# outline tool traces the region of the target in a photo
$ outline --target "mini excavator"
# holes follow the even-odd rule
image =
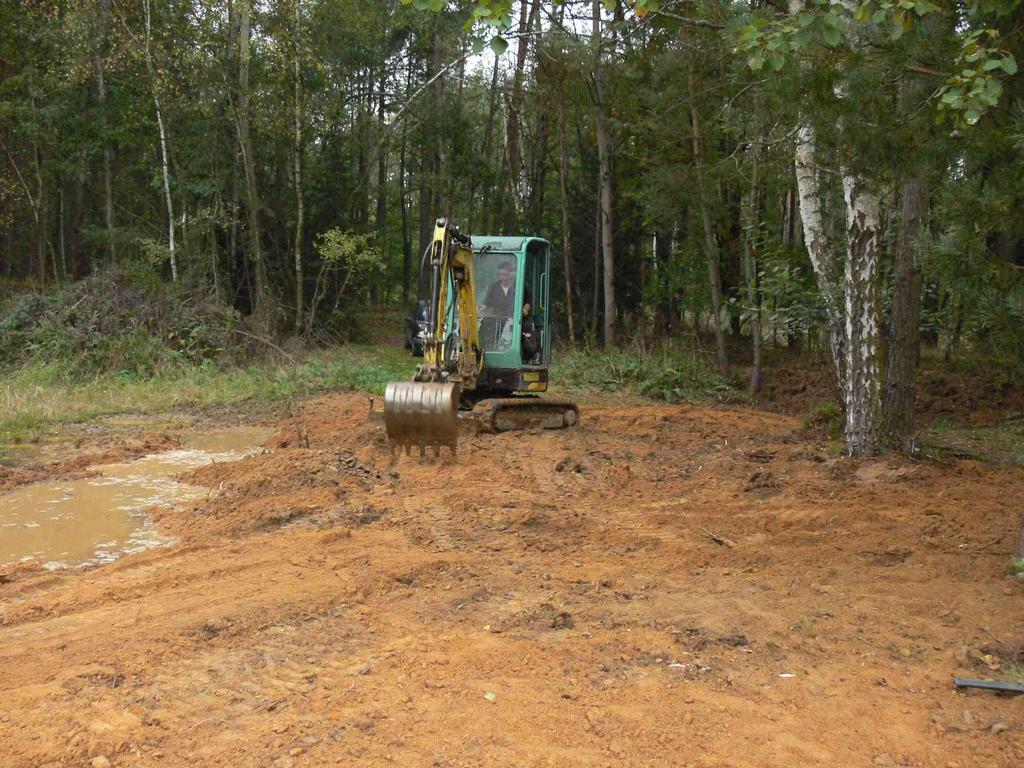
[[[408,450],[418,446],[421,456],[429,446],[438,454],[442,445],[457,450],[458,411],[468,412],[478,423],[479,431],[494,432],[521,429],[557,429],[576,425],[579,407],[571,401],[538,396],[547,390],[550,352],[550,242],[536,237],[466,236],[444,218],[437,220],[430,245],[421,262],[421,298],[427,309],[427,325],[422,332],[423,358],[410,382],[389,382],[386,387],[383,416],[390,445]],[[478,285],[490,285],[484,294],[478,293]]]

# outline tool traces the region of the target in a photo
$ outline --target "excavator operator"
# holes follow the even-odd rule
[[[485,295],[480,314],[503,318],[512,318],[515,295],[516,268],[514,262],[506,261],[499,266],[497,274],[498,278],[490,287]],[[528,317],[531,311],[532,299],[529,289],[524,289],[524,300],[522,311],[523,317]]]

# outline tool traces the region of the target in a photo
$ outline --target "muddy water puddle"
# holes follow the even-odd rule
[[[124,554],[173,542],[155,529],[146,511],[149,507],[186,501],[205,493],[205,489],[176,482],[173,477],[186,470],[214,462],[237,460],[257,450],[271,430],[258,427],[232,427],[185,434],[181,449],[151,454],[131,462],[96,466],[97,476],[69,481],[48,481],[21,487],[0,496],[0,565],[14,562],[37,561],[49,568],[109,562]]]

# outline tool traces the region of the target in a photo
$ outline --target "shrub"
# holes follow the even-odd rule
[[[559,384],[608,392],[629,392],[668,402],[740,402],[746,398],[720,376],[706,357],[695,353],[671,351],[663,349],[646,353],[623,351],[594,352],[574,351],[556,359],[552,380]]]
[[[238,355],[239,344],[231,342],[238,319],[237,314],[194,287],[170,286],[157,281],[149,271],[136,266],[131,271],[121,268],[103,271],[46,295],[31,293],[16,295],[0,310],[0,363],[10,368],[33,362],[59,366],[68,377],[84,377],[111,371],[146,377],[180,363],[198,364],[206,360],[219,360]]]

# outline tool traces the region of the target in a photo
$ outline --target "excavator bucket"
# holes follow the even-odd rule
[[[389,382],[386,387],[384,403],[384,420],[387,434],[392,447],[402,448],[408,453],[411,447],[416,446],[423,455],[427,447],[433,447],[438,453],[441,446],[448,446],[454,454],[456,449],[458,430],[457,412],[460,392],[458,386],[452,383],[416,382]]]

